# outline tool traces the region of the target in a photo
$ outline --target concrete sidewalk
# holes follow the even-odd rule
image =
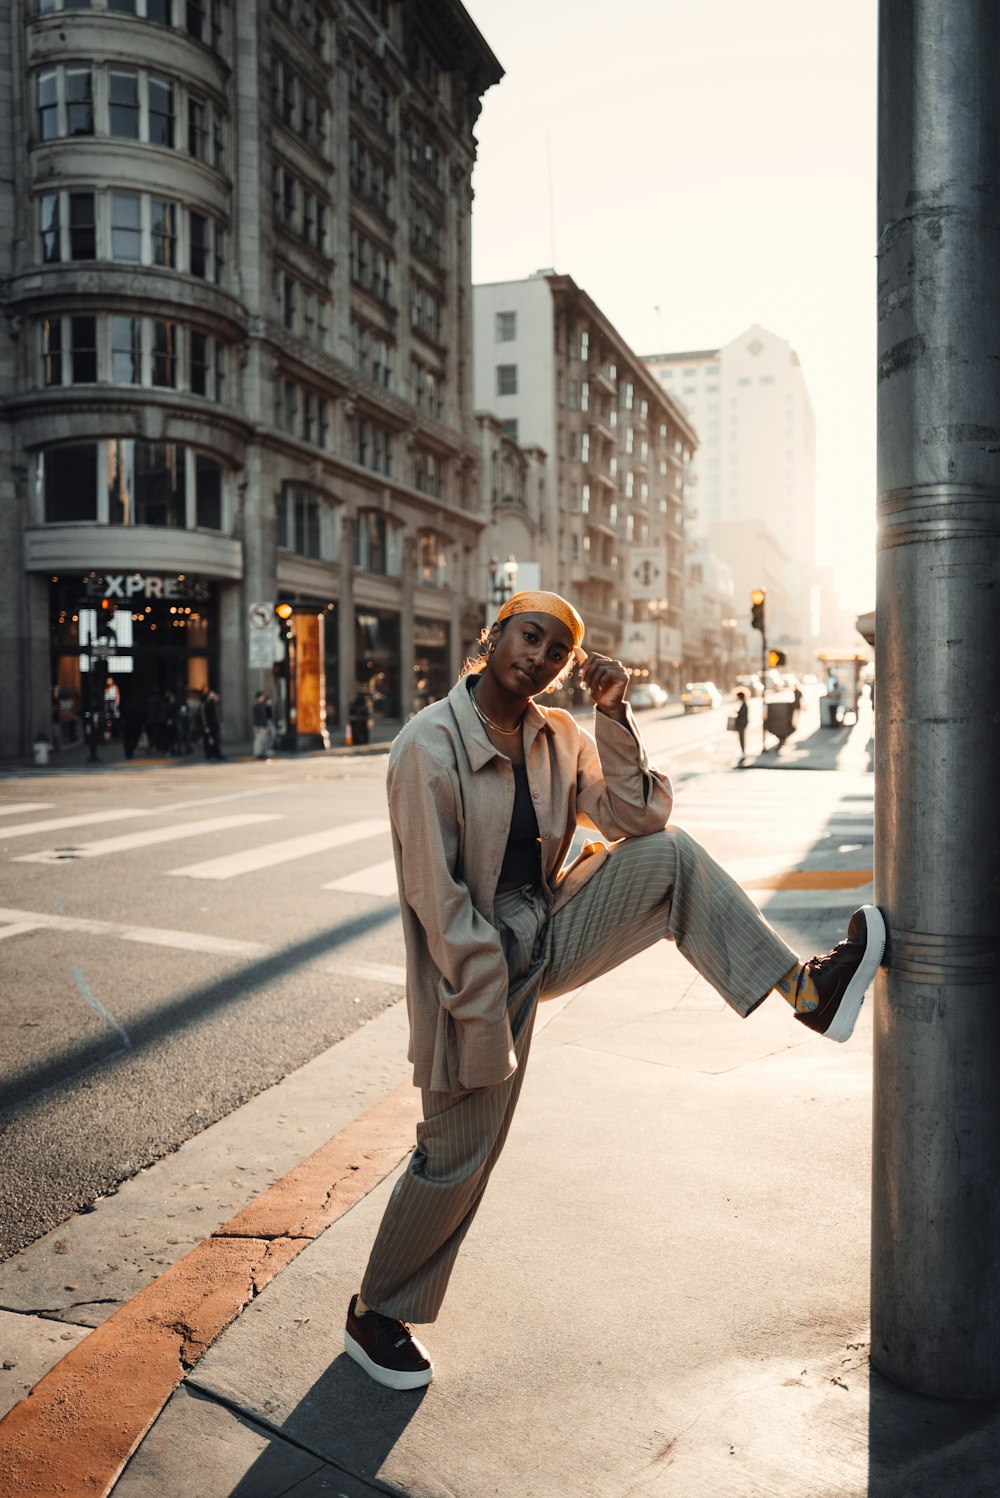
[[[429,1390],[404,1395],[377,1388],[342,1352],[343,1322],[395,1172],[301,1254],[214,1344],[168,1403],[114,1488],[116,1498],[265,1498],[400,1493],[422,1498],[718,1498],[993,1495],[1000,1426],[996,1411],[935,1403],[907,1396],[868,1373],[867,1318],[871,1001],[850,1044],[841,1048],[805,1032],[777,997],[741,1024],[672,949],[661,945],[543,1014],[515,1127],[463,1251],[440,1320],[424,1330],[438,1369]]]

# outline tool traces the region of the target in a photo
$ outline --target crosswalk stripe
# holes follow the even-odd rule
[[[156,828],[146,829],[141,832],[103,839],[65,849],[49,849],[16,858],[11,861],[50,863],[102,856],[243,826],[254,825],[279,819],[279,814],[239,814]]]
[[[398,891],[395,863],[393,859],[389,859],[324,884],[320,887],[326,890],[383,897],[397,897]]]
[[[269,950],[264,944],[194,932],[130,925],[126,923],[4,908],[0,910],[0,922],[7,923],[0,931],[0,936],[12,935],[17,931],[45,929],[102,936],[111,936],[135,942],[221,955],[244,956],[257,956]]]
[[[13,923],[0,926],[0,940],[34,931],[41,928],[42,922],[35,920],[22,920]]]
[[[154,811],[121,808],[98,812],[62,817],[3,827],[0,836],[3,840],[51,831],[96,824],[152,816]]]
[[[13,815],[49,809],[55,804],[53,803],[16,802],[0,806],[0,816]]]
[[[386,833],[391,825],[387,818],[366,820],[269,844],[168,871],[171,876],[218,880],[228,879],[240,876]]]

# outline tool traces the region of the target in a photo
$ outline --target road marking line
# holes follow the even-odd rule
[[[786,871],[762,878],[751,879],[744,886],[748,891],[753,889],[783,891],[794,890],[834,890],[855,889],[871,883],[873,879],[873,869],[849,870],[798,869]]]
[[[4,827],[0,833],[0,838],[5,839],[61,829],[149,816],[156,814],[146,810],[119,809],[93,813],[81,814]]]
[[[35,920],[24,920],[0,927],[0,939],[35,931],[42,928],[43,922]]]
[[[0,922],[13,923],[0,931],[0,937],[18,930],[54,929],[92,935],[116,937],[136,942],[221,955],[257,957],[270,950],[264,944],[184,931],[136,926],[103,920],[0,908]]]
[[[13,815],[50,809],[55,803],[22,802],[0,805],[0,816]]]
[[[202,835],[207,833],[258,824],[279,819],[279,814],[254,814],[246,813],[145,830],[141,832],[98,840],[62,850],[50,849],[17,857],[11,861],[53,863],[71,859],[97,857]]]
[[[235,792],[171,803],[158,809],[159,813],[172,813],[184,810],[195,809],[203,806],[228,802],[241,799],[273,794],[294,788],[294,782],[274,783],[265,786]]]
[[[369,866],[356,872],[321,885],[322,889],[383,897],[398,897],[398,887],[394,858],[383,862]]]
[[[237,877],[385,833],[391,828],[388,819],[368,819],[344,826],[260,846],[237,853],[167,871],[170,876],[220,880]]]
[[[65,1498],[106,1498],[132,1455],[174,1391],[212,1343],[287,1264],[390,1174],[411,1148],[418,1111],[416,1090],[406,1082],[349,1124],[88,1334],[0,1422],[0,1491],[10,1495],[58,1491]]]

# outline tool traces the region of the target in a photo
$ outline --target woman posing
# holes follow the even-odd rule
[[[650,765],[626,697],[628,675],[620,662],[581,650],[585,625],[572,605],[555,593],[518,593],[505,604],[485,639],[485,659],[467,669],[447,698],[424,709],[398,734],[389,757],[388,795],[406,949],[410,1052],[424,1111],[415,1150],[387,1206],[358,1296],[350,1300],[344,1348],[380,1384],[406,1390],[430,1383],[433,1365],[406,1323],[436,1320],[456,1257],[505,1141],[523,1079],[537,1001],[580,987],[665,937],[742,1017],[748,1016],[776,987],[801,1022],[835,1040],[847,1040],[882,956],[886,931],[880,911],[867,905],[853,914],[846,939],[825,956],[801,963],[739,886],[688,833],[668,825],[673,798],[669,780]],[[596,710],[591,735],[566,711],[537,705],[535,697],[567,676],[576,662]],[[579,825],[596,828],[613,846],[589,843],[568,867],[564,865]]]

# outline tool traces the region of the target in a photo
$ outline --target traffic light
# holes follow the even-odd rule
[[[785,651],[773,649],[768,652],[768,668],[773,669],[783,667],[786,663],[787,656]]]
[[[765,602],[766,594],[764,589],[754,589],[750,595],[752,604],[751,621],[752,628],[764,632],[765,626]]]
[[[279,624],[279,633],[280,637],[287,640],[292,638],[294,633],[294,626],[292,622],[294,611],[293,605],[287,602],[280,602],[274,605],[274,612]]]

